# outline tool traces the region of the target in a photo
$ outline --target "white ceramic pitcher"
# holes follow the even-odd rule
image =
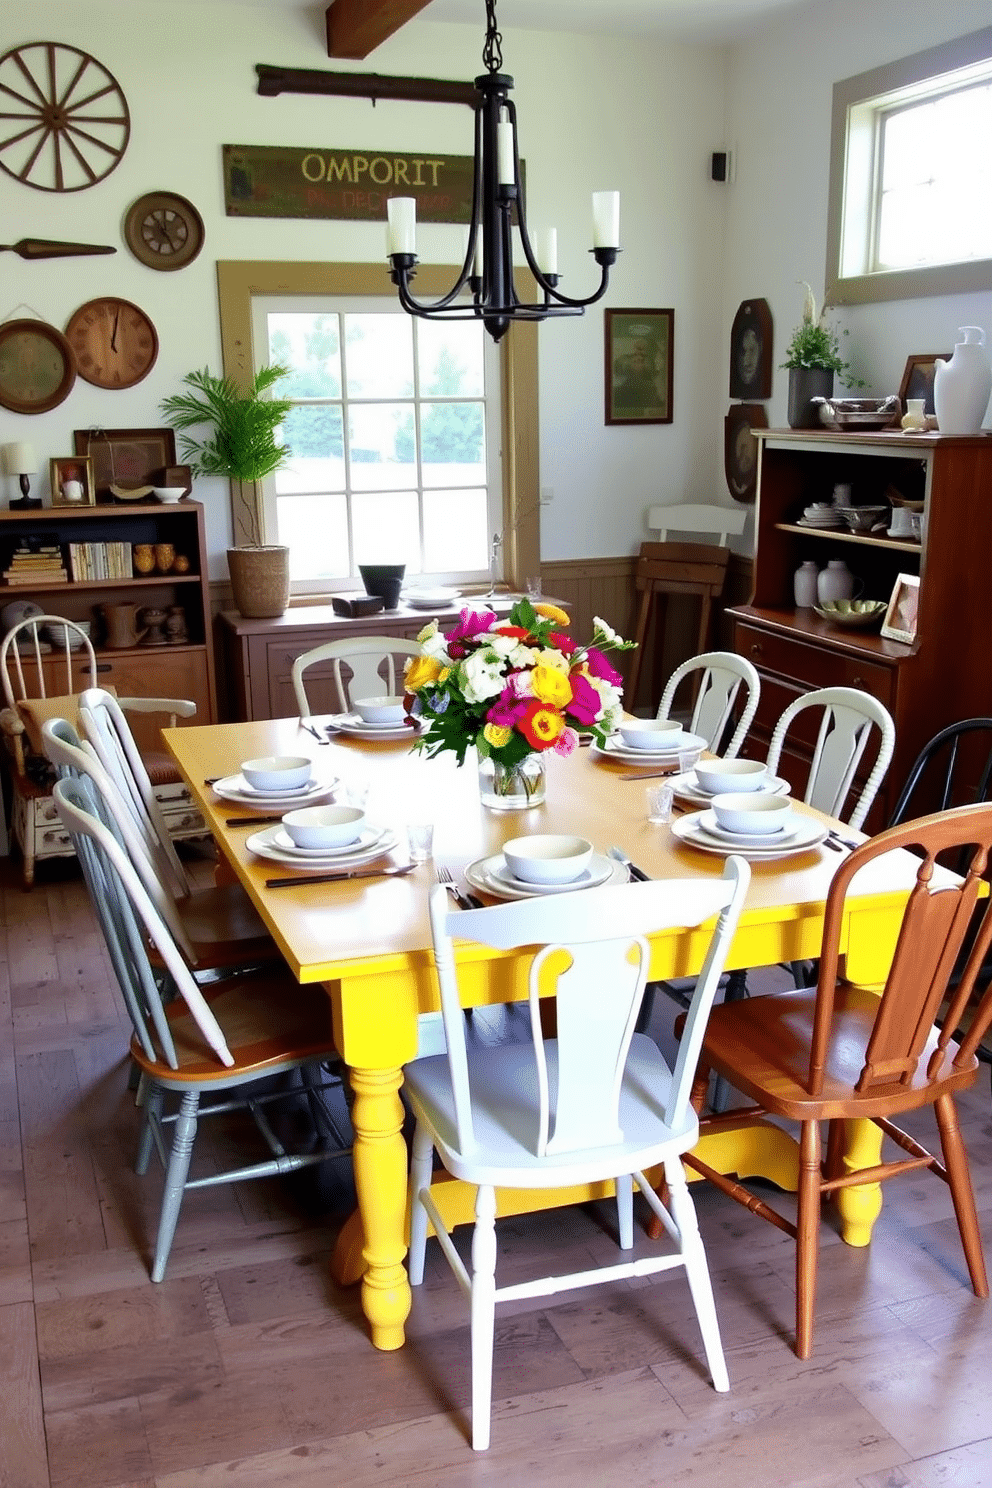
[[[992,391],[992,369],[986,348],[984,330],[975,326],[964,326],[959,329],[964,339],[956,344],[952,357],[946,362],[939,358],[935,361],[934,402],[939,431],[945,434],[970,435],[979,433]]]

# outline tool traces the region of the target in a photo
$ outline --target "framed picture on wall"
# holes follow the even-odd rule
[[[773,344],[771,311],[765,299],[756,299],[742,302],[738,309],[731,329],[729,393],[732,398],[746,399],[770,399],[772,387],[772,366]]]
[[[899,390],[899,395],[904,415],[907,410],[907,398],[922,398],[924,402],[924,412],[929,415],[935,415],[934,396],[934,380],[937,360],[949,360],[951,352],[910,355],[906,362]]]
[[[161,481],[162,471],[176,462],[175,436],[172,429],[108,429],[96,428],[73,431],[74,448],[77,454],[90,457],[93,463],[93,482],[98,503],[140,499]]]
[[[753,433],[754,428],[767,428],[767,417],[763,404],[733,404],[725,418],[725,473],[729,490],[734,499],[744,504],[755,501],[757,487],[758,445]]]
[[[605,424],[671,423],[673,419],[673,369],[674,309],[638,309],[634,310],[606,310],[604,324],[605,360]]]
[[[95,495],[92,460],[85,456],[54,457],[50,461],[50,481],[52,506],[95,505]]]
[[[917,575],[898,574],[880,631],[882,637],[908,643],[916,639],[920,580]]]

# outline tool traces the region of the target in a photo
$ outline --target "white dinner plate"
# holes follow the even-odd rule
[[[367,850],[378,844],[385,837],[387,828],[369,825],[365,828],[354,841],[338,847],[304,848],[294,842],[285,826],[278,826],[273,829],[272,841],[274,845],[284,852],[306,859],[316,857],[326,858],[353,855]]]
[[[617,734],[609,736],[602,747],[594,741],[591,746],[591,752],[598,757],[617,761],[650,764],[677,763],[680,754],[696,749],[700,751],[706,748],[706,741],[703,737],[688,733],[682,733],[678,744],[662,749],[647,749],[633,748],[624,744],[621,736]]]
[[[804,828],[787,842],[783,841],[767,846],[756,847],[731,845],[708,834],[700,826],[700,817],[706,813],[699,812],[673,820],[671,827],[673,837],[687,846],[726,857],[731,851],[751,861],[769,861],[794,855],[812,849],[825,840],[828,834],[828,828],[811,818],[803,818]]]
[[[707,805],[715,792],[708,792],[700,785],[694,769],[672,777],[670,782],[676,797],[701,806]],[[762,783],[761,790],[779,795],[789,794],[789,782],[781,777],[773,777],[769,780]],[[739,790],[736,794],[743,794]]]
[[[790,844],[802,835],[802,828],[807,819],[790,815],[790,820],[774,832],[756,833],[731,832],[722,826],[712,809],[697,814],[699,829],[708,836],[725,845],[761,848]]]
[[[404,592],[401,596],[404,603],[415,609],[428,610],[446,607],[456,602],[461,596],[461,591],[456,589],[439,589]]]
[[[278,809],[283,806],[288,811],[297,806],[315,804],[328,796],[339,782],[336,776],[328,780],[312,779],[299,790],[268,793],[259,791],[250,786],[243,776],[239,774],[221,778],[214,783],[212,788],[221,798],[263,809]]]
[[[341,851],[330,852],[323,856],[311,853],[302,853],[297,849],[286,850],[277,845],[276,837],[283,829],[277,825],[263,830],[250,836],[245,844],[248,850],[263,858],[296,868],[312,868],[316,870],[332,870],[339,867],[351,867],[373,861],[395,848],[397,840],[395,834],[388,830],[372,845],[347,853]]]
[[[350,736],[383,741],[391,741],[414,738],[419,731],[419,725],[410,726],[406,723],[398,724],[374,725],[366,723],[356,714],[341,714],[332,716],[329,720],[329,726],[333,729]]]
[[[578,879],[566,884],[545,885],[525,884],[510,873],[502,853],[497,853],[469,864],[465,870],[465,878],[473,887],[498,898],[509,899],[520,899],[596,887],[608,883],[625,883],[629,877],[625,866],[602,854],[594,854],[587,869]]]

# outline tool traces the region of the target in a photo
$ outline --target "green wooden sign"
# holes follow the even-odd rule
[[[386,203],[389,196],[406,195],[416,198],[418,221],[467,224],[470,220],[473,182],[472,157],[315,148],[225,145],[223,149],[226,214],[232,216],[287,218],[316,218],[385,221],[387,213]]]

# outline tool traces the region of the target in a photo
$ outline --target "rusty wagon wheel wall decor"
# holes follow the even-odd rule
[[[130,116],[124,93],[111,73],[97,59],[73,46],[54,42],[34,42],[15,47],[0,57],[0,169],[27,186],[43,191],[70,192],[86,189],[108,176],[122,159],[130,137]]]

